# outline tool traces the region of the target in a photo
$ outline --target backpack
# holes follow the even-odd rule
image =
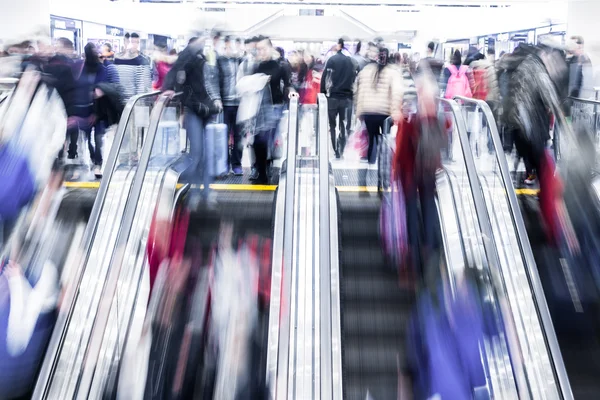
[[[467,66],[461,66],[459,70],[455,65],[450,65],[447,67],[451,74],[447,84],[445,94],[445,98],[450,99],[454,98],[454,96],[472,97],[472,93],[466,73],[468,68]]]

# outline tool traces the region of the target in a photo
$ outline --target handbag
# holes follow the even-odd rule
[[[383,197],[380,213],[379,229],[381,241],[384,253],[389,262],[393,265],[395,270],[400,270],[408,253],[407,221],[406,220],[406,206],[403,191],[399,179],[394,179],[391,183],[391,192],[387,195]]]

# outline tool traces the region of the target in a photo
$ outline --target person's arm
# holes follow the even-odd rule
[[[205,62],[203,67],[204,71],[204,85],[207,93],[218,110],[220,112],[223,108],[220,94],[219,83],[218,70],[216,66],[212,66],[207,62]]]
[[[321,78],[320,91],[320,93],[326,94],[327,92],[326,83],[328,76],[329,72],[328,70],[329,64],[329,60],[327,60],[324,67]]]
[[[402,73],[396,70],[390,68],[389,73],[391,73],[391,115],[394,121],[399,122],[402,117],[402,102],[404,95],[403,91],[404,89],[404,85]]]
[[[167,91],[174,91],[179,83],[177,78],[180,73],[185,73],[188,63],[192,60],[195,55],[188,46],[179,54],[177,59],[165,77],[162,88],[162,90]]]
[[[579,60],[576,62],[575,69],[576,67],[575,76],[575,81],[572,86],[571,93],[570,91],[569,96],[574,97],[579,97],[583,80],[583,65]]]

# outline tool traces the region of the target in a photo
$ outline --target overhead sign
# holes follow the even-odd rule
[[[116,36],[123,36],[124,34],[124,30],[125,29],[112,26],[106,25],[106,33],[107,35]]]

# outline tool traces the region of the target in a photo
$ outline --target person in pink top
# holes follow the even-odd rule
[[[173,49],[167,54],[167,48],[163,47],[156,51],[154,55],[154,59],[156,72],[156,77],[153,83],[153,88],[158,91],[162,86],[165,78],[167,74],[170,70],[177,58],[177,53],[175,49]]]

